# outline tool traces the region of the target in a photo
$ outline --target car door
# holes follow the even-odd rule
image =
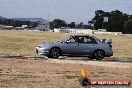
[[[98,44],[94,38],[88,36],[84,36],[84,42],[82,44],[82,55],[89,55],[93,54],[96,49],[98,48]]]
[[[81,54],[81,51],[82,47],[81,46],[78,42],[78,38],[79,37],[75,36],[73,37],[66,42],[63,46],[63,51],[65,55],[78,56],[82,55]]]

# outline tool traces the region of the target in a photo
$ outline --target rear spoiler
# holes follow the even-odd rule
[[[104,43],[110,44],[111,46],[112,42],[112,39],[102,39],[100,40]]]

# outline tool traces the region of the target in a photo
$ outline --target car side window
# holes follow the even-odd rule
[[[83,43],[84,39],[84,38],[80,36],[76,36],[75,40],[76,40],[77,43]]]
[[[83,43],[84,39],[83,37],[79,36],[75,36],[71,38],[67,41],[70,41],[70,43]]]
[[[69,43],[75,43],[75,39],[73,37],[68,40],[69,41],[71,42]]]
[[[96,40],[94,38],[90,37],[84,37],[84,43],[91,44],[97,44]]]
[[[73,36],[69,38],[71,39],[67,40],[71,42],[69,43],[78,43],[78,36]]]

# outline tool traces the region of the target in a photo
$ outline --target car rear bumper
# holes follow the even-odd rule
[[[111,50],[106,52],[105,51],[105,56],[108,57],[113,56],[113,51]]]

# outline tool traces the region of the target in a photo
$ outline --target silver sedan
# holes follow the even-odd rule
[[[89,59],[94,59],[101,60],[105,57],[109,57],[113,55],[112,46],[112,40],[110,39],[106,39],[100,40],[95,37],[96,36],[84,35],[69,35],[69,36],[60,41],[55,42],[51,42],[43,43],[45,42],[38,44],[38,46],[36,48],[36,53],[42,55],[44,55],[50,58],[58,58],[60,56],[85,56],[91,58]]]

